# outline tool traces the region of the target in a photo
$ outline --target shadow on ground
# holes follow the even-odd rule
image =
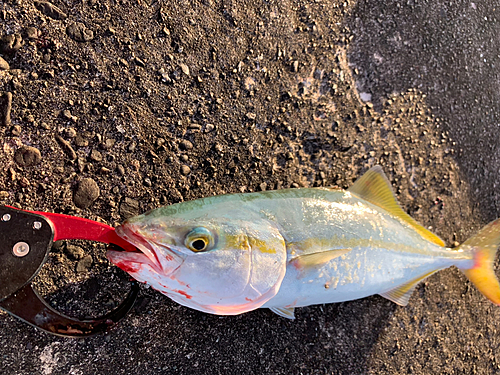
[[[393,92],[404,92],[413,87],[427,94],[427,102],[437,116],[443,119],[442,126],[457,144],[458,160],[462,172],[471,185],[472,197],[482,211],[484,221],[489,221],[500,215],[500,169],[500,60],[499,56],[500,44],[500,8],[495,1],[483,1],[479,2],[463,1],[444,2],[416,1],[401,2],[397,1],[362,0],[358,2],[346,22],[354,37],[349,49],[349,62],[358,69],[357,78],[359,91],[370,93],[376,108],[381,108],[380,102]]]

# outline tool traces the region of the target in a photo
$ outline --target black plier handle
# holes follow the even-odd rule
[[[83,337],[106,331],[112,325],[122,318],[131,308],[137,296],[139,288],[137,283],[132,281],[130,292],[122,303],[115,309],[103,317],[85,320],[81,320],[64,315],[48,305],[32,286],[31,281],[45,262],[53,242],[58,240],[81,239],[106,243],[126,251],[135,251],[134,246],[117,236],[113,228],[105,224],[82,218],[67,215],[44,212],[26,211],[7,206],[0,206],[0,308],[14,316],[47,332],[61,336],[78,337]]]

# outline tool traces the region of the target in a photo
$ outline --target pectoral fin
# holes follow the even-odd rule
[[[298,269],[302,271],[306,270],[310,268],[319,266],[324,264],[353,250],[349,248],[347,249],[337,249],[301,255],[294,258],[289,261]]]
[[[413,279],[386,292],[379,294],[383,297],[399,305],[404,306],[408,304],[410,298],[419,282],[420,282],[437,271],[437,269],[415,279]]]
[[[409,225],[424,238],[440,246],[445,246],[445,243],[437,236],[419,224],[412,218],[400,207],[394,194],[390,183],[380,166],[375,166],[369,170],[354,183],[347,191],[355,194],[359,197],[385,210]]]
[[[294,312],[294,308],[292,307],[288,308],[284,307],[271,307],[270,310],[275,313],[282,317],[293,320],[295,319]]]

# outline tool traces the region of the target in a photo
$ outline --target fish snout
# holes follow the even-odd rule
[[[116,234],[131,243],[150,260],[151,264],[156,271],[164,275],[168,275],[175,271],[185,261],[182,255],[171,248],[169,238],[155,233],[154,227],[144,226],[129,222],[125,222],[124,224],[116,228]]]

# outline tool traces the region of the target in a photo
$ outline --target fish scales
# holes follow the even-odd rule
[[[181,304],[210,313],[232,315],[266,306],[282,316],[293,318],[293,307],[352,300],[378,294],[404,306],[417,283],[440,269],[455,266],[462,270],[486,296],[496,303],[500,303],[500,285],[491,273],[494,256],[500,240],[499,221],[492,222],[479,235],[455,250],[447,248],[439,238],[419,225],[400,208],[381,168],[377,166],[366,173],[347,191],[321,188],[307,189],[290,189],[209,197],[156,209],[127,221],[116,232],[138,247],[144,254],[129,255],[117,252],[108,252],[109,259],[137,279],[148,283]],[[167,256],[174,260],[165,261]]]

